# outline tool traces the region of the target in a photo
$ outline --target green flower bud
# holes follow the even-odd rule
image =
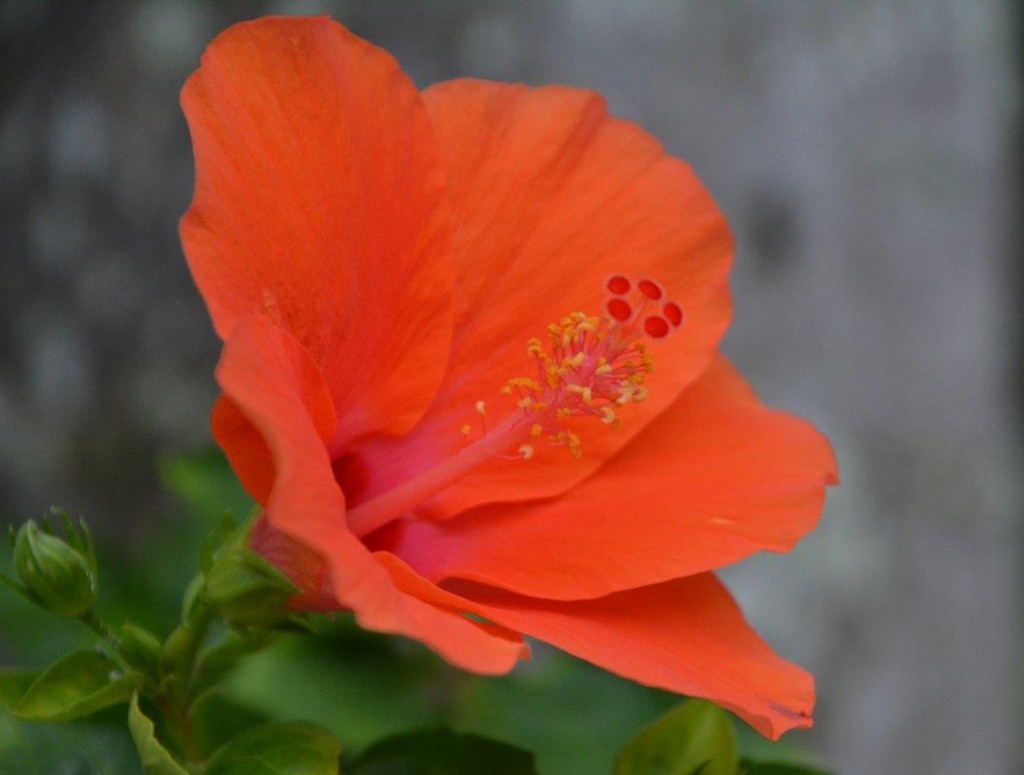
[[[15,568],[30,599],[51,613],[69,617],[78,617],[92,609],[97,596],[97,583],[94,557],[88,555],[87,545],[76,535],[72,539],[75,546],[51,533],[43,532],[34,521],[30,520],[18,532],[15,543],[14,558]]]
[[[224,619],[234,626],[257,628],[270,627],[287,619],[291,613],[284,608],[288,600],[298,592],[297,588],[276,568],[259,555],[245,546],[225,546],[213,559],[212,564],[205,576],[205,599]]]

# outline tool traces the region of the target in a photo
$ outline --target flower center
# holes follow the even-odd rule
[[[619,274],[606,280],[607,297],[602,317],[575,312],[548,326],[548,347],[535,337],[527,342],[527,354],[534,360],[535,376],[510,378],[500,391],[505,403],[503,417],[489,424],[487,403],[478,400],[474,408],[480,422],[477,431],[469,422],[459,429],[468,443],[459,451],[430,470],[348,511],[347,523],[356,536],[364,536],[415,508],[484,462],[497,458],[533,460],[540,445],[565,448],[576,459],[583,455],[581,438],[566,422],[573,418],[593,418],[614,429],[622,427],[618,413],[631,403],[639,403],[647,398],[646,377],[653,372],[653,358],[643,339],[663,340],[684,323],[682,307],[666,298],[661,286],[649,278],[634,282]]]

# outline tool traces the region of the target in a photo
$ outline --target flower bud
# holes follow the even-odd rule
[[[14,560],[15,568],[29,598],[48,611],[61,616],[77,617],[91,610],[97,596],[97,583],[94,558],[87,555],[87,546],[75,535],[74,540],[75,546],[51,533],[43,532],[34,521],[30,520],[18,532],[15,543]]]
[[[244,546],[235,545],[223,548],[214,559],[205,579],[205,600],[233,626],[261,628],[273,626],[288,618],[291,614],[285,607],[288,600],[299,591],[281,572],[259,555]]]

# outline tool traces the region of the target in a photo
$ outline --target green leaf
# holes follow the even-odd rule
[[[252,508],[253,502],[242,487],[222,452],[214,445],[196,452],[164,459],[159,466],[159,473],[163,482],[185,502],[196,514],[212,527],[220,524],[226,509],[234,514],[247,514]]]
[[[29,687],[40,674],[37,670],[5,669],[0,672],[0,708],[12,713]]]
[[[250,729],[229,741],[211,757],[203,775],[337,775],[340,744],[330,732],[316,725],[302,722],[281,722],[268,724]]]
[[[346,770],[347,775],[477,775],[482,772],[491,775],[537,775],[533,754],[508,744],[467,733],[458,733],[445,726],[396,735],[377,742],[355,760]]]
[[[743,758],[740,763],[740,775],[831,775],[825,771],[788,763],[766,762],[758,762]]]
[[[733,775],[738,773],[736,747],[731,720],[727,712],[712,703],[700,700],[690,700],[673,709],[633,738],[621,752],[615,763],[614,775]]]
[[[24,693],[14,711],[15,715],[26,720],[55,722],[81,718],[111,705],[127,702],[140,682],[140,676],[134,673],[123,674],[120,665],[93,649],[73,653],[58,660],[40,674]]]
[[[137,692],[131,696],[129,708],[128,724],[130,733],[140,757],[143,771],[147,775],[188,775],[187,771],[175,761],[171,755],[155,737],[154,725],[144,714],[139,707]]]

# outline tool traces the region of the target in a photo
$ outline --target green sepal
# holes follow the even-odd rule
[[[190,582],[185,591],[182,600],[181,621],[186,622],[195,620],[203,614],[203,609],[206,605],[204,598],[204,578],[202,574],[197,574]]]
[[[200,547],[200,568],[203,575],[209,574],[217,554],[225,544],[232,543],[232,539],[236,537],[238,528],[234,517],[228,512],[222,516],[220,525],[206,536]]]
[[[340,744],[330,732],[318,726],[302,722],[283,722],[264,725],[247,730],[224,745],[211,757],[203,775],[337,775],[339,769],[338,758],[341,748]]]
[[[77,528],[67,513],[55,505],[50,511],[53,516],[59,519],[64,529],[65,539],[88,563],[93,574],[95,576],[98,570],[93,540],[85,520],[80,518]],[[44,522],[45,527],[50,531],[48,522]]]
[[[448,775],[537,775],[533,753],[508,744],[468,733],[458,733],[447,727],[435,727],[389,737],[375,743],[346,768],[346,775],[390,775],[397,772],[406,775],[432,775],[439,772]]]
[[[674,708],[630,740],[616,759],[612,775],[730,775],[738,774],[737,750],[732,722],[728,713],[712,703],[701,700],[689,700]]]
[[[233,626],[251,628],[264,628],[277,625],[292,615],[285,607],[287,601],[299,591],[285,575],[261,556],[244,546],[233,544],[224,547],[217,554],[205,579],[204,598],[221,616]]]
[[[155,729],[152,722],[139,708],[137,693],[133,693],[129,704],[128,725],[130,733],[141,760],[142,768],[145,775],[189,775],[186,769],[181,766],[155,737]]]
[[[109,706],[127,702],[141,682],[141,676],[135,673],[124,674],[120,665],[98,651],[85,650],[70,654],[58,660],[40,674],[25,691],[14,710],[15,715],[26,720],[58,722],[84,717]]]
[[[187,622],[178,626],[171,632],[162,645],[158,660],[159,674],[165,678],[177,676],[179,672],[189,668],[184,663],[187,654],[192,647],[196,635],[194,626]]]
[[[317,634],[317,629],[309,615],[301,614],[293,614],[288,618],[273,625],[270,629],[276,633],[281,633],[301,635],[313,635]]]
[[[831,775],[826,771],[789,763],[769,762],[760,762],[744,758],[740,763],[739,771],[741,775]]]

